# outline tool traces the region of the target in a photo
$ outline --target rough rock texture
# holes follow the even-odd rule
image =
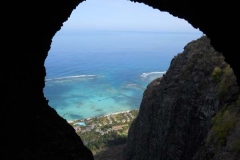
[[[26,0],[8,0],[1,3],[2,10],[1,23],[2,32],[1,37],[1,86],[1,114],[0,118],[1,126],[0,138],[1,142],[1,150],[0,159],[33,159],[34,156],[44,160],[48,157],[60,159],[58,154],[63,154],[62,159],[92,159],[92,155],[83,145],[81,141],[65,120],[58,116],[54,110],[49,106],[43,94],[45,71],[44,62],[50,48],[52,38],[71,14],[71,13],[82,0],[36,0],[32,1]],[[196,28],[198,28],[202,31],[209,37],[214,48],[225,56],[226,60],[233,68],[239,84],[240,84],[240,74],[239,59],[235,56],[239,52],[238,41],[233,40],[239,31],[238,21],[239,17],[235,8],[237,1],[217,1],[211,4],[208,0],[196,1],[184,0],[180,1],[172,0],[139,0],[138,2],[142,2],[162,11],[166,11],[175,16],[185,19]]]
[[[211,132],[205,145],[202,150],[210,150],[210,148],[216,148],[211,150],[212,155],[217,154],[211,158],[219,159],[220,149],[218,149],[218,142],[221,141],[221,146],[225,149],[224,143],[229,131],[233,131],[236,126],[232,125],[236,122],[239,129],[239,112],[240,106],[235,106],[239,93],[239,88],[236,82],[236,78],[228,64],[224,62],[224,58],[221,53],[215,51],[211,45],[208,37],[201,37],[200,39],[193,41],[184,47],[183,53],[179,54],[172,60],[169,68],[165,75],[161,79],[157,79],[150,83],[144,93],[138,116],[129,129],[128,141],[124,153],[124,160],[184,160],[191,159],[195,156],[195,159],[204,159],[210,154],[205,151],[200,151],[200,147],[203,143],[208,133],[212,126],[211,121],[212,117],[221,109],[228,114],[224,118],[220,112],[219,117],[214,123],[219,123],[218,129],[220,129],[219,133],[223,132],[227,132],[225,137],[218,137],[221,139],[214,139],[218,133],[214,131]],[[229,159],[229,154],[232,154],[235,159],[238,155],[236,145],[240,145],[239,141],[238,144],[231,145],[232,149],[228,149],[224,158]],[[224,130],[222,123],[230,124],[226,119],[233,116],[235,117],[231,124],[232,128]],[[240,139],[239,131],[235,133],[235,138]],[[199,155],[194,155],[199,149]]]

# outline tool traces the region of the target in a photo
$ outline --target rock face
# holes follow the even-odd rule
[[[25,159],[35,160],[40,159],[45,160],[52,159],[74,159],[89,160],[93,159],[91,152],[85,147],[70,125],[58,115],[49,105],[43,94],[43,89],[45,84],[44,80],[46,73],[44,63],[50,49],[52,39],[56,32],[60,30],[64,22],[68,20],[72,12],[83,0],[36,0],[32,1],[26,0],[10,0],[2,2],[3,12],[1,21],[2,25],[1,45],[2,49],[1,66],[1,114],[0,118],[1,128],[0,136],[1,146],[0,160]],[[236,57],[239,50],[239,42],[235,40],[235,36],[238,35],[239,27],[237,19],[239,19],[237,7],[238,1],[218,1],[215,3],[209,3],[209,0],[194,1],[184,0],[179,1],[173,0],[132,0],[132,1],[146,4],[156,9],[167,12],[177,17],[187,20],[193,27],[198,28],[211,39],[211,43],[215,49],[223,54],[226,60],[233,68],[239,84],[240,84],[240,75],[239,58]],[[12,14],[4,14],[8,12]],[[157,18],[156,21],[161,21]]]
[[[239,127],[239,119],[235,119],[232,128],[228,130],[219,148],[218,146],[220,139],[214,139],[216,132],[209,130],[213,129],[212,118],[219,112],[231,111],[232,116],[239,117],[239,107],[234,103],[238,100],[239,89],[236,82],[236,78],[228,64],[224,62],[224,59],[221,53],[215,51],[211,45],[208,38],[205,36],[197,40],[193,41],[186,45],[183,52],[174,57],[168,70],[162,78],[157,79],[150,83],[144,93],[138,116],[132,124],[129,130],[127,145],[124,151],[124,160],[175,160],[206,159],[211,154],[211,158],[218,160],[221,153],[217,151],[226,149],[225,143],[231,131],[236,127],[237,122]],[[237,147],[240,143],[231,145],[234,147],[225,153],[234,153],[235,159],[238,155],[238,151]],[[234,134],[236,138],[240,139],[239,131]],[[229,159],[229,154],[225,154],[224,158]],[[229,109],[230,104],[235,110]]]

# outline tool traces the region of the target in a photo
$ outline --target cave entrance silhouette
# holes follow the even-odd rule
[[[2,81],[4,85],[3,90],[4,95],[2,121],[3,125],[2,134],[3,156],[9,157],[10,155],[14,159],[24,158],[33,159],[47,159],[49,156],[54,157],[64,156],[75,157],[72,159],[91,159],[91,154],[81,143],[79,138],[73,129],[48,106],[48,102],[45,98],[43,93],[45,73],[44,61],[50,48],[51,41],[55,33],[60,30],[63,23],[67,20],[71,13],[82,0],[69,1],[65,0],[61,1],[52,1],[42,0],[33,2],[25,1],[5,1],[3,5],[9,11],[16,14],[5,14],[3,20],[3,26],[7,34],[4,34],[4,41],[3,49],[8,51],[4,56],[4,60],[2,64],[4,73]],[[186,20],[196,28],[200,28],[211,40],[212,44],[217,51],[223,53],[226,61],[231,65],[238,79],[238,84],[240,84],[240,76],[238,58],[235,58],[238,45],[237,42],[232,40],[238,29],[235,21],[238,17],[237,10],[234,10],[234,6],[237,6],[236,2],[227,3],[223,1],[218,1],[218,3],[210,3],[204,0],[198,3],[195,1],[182,1],[162,0],[156,1],[148,0],[138,1],[149,5],[162,11],[166,11],[173,15]],[[21,126],[21,130],[16,137],[16,128],[10,125],[17,121]],[[58,153],[48,149],[55,148]],[[16,24],[19,19],[22,24]],[[10,152],[17,154],[7,154]]]

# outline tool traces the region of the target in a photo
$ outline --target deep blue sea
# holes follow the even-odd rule
[[[163,75],[168,70],[171,61],[174,56],[182,52],[185,45],[191,41],[201,37],[202,33],[198,32],[194,33],[174,33],[154,32],[110,31],[80,31],[73,33],[58,33],[54,36],[48,56],[45,62],[46,72],[47,70],[46,81],[44,91],[45,96],[49,101],[50,106],[56,110],[59,115],[69,121],[72,120],[87,118],[139,108],[144,90],[149,83],[154,79]]]

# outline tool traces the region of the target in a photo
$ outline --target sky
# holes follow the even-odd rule
[[[142,3],[135,3],[128,0],[86,0],[79,4],[77,8],[73,11],[69,19],[63,24],[62,31],[66,31],[91,30],[115,30],[138,31],[152,31],[175,32],[202,32],[197,29],[193,28],[192,25],[183,19],[180,19],[171,15],[167,12],[162,12],[159,10],[153,8]]]

